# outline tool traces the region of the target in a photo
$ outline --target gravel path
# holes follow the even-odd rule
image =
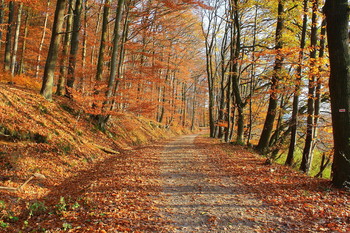
[[[197,135],[190,135],[181,137],[169,143],[161,154],[162,191],[161,196],[164,198],[158,204],[162,209],[165,216],[172,222],[171,231],[174,232],[259,232],[261,228],[267,229],[264,223],[267,223],[262,203],[254,198],[251,194],[242,191],[238,184],[235,183],[235,178],[225,173],[216,165],[211,163],[207,155],[195,146],[194,141]]]

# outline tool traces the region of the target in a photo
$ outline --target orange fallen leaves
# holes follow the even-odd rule
[[[248,192],[263,200],[264,205],[268,206],[268,214],[278,216],[283,227],[276,222],[275,227],[266,226],[264,229],[259,229],[259,232],[274,232],[278,231],[297,232],[350,232],[350,193],[347,191],[333,189],[328,180],[308,177],[289,168],[275,164],[269,166],[264,164],[264,159],[258,155],[250,152],[242,147],[223,144],[217,144],[216,140],[205,138],[199,138],[196,143],[211,157],[211,162],[218,164],[225,173],[235,176],[236,182],[241,184],[242,192]],[[254,212],[257,210],[249,210],[249,212]],[[272,168],[275,172],[270,172]]]

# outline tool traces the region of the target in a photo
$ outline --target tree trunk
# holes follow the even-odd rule
[[[205,40],[206,66],[207,79],[208,89],[208,97],[209,95],[208,106],[209,123],[210,133],[210,137],[215,138],[216,136],[215,113],[215,89],[214,85],[216,80],[216,73],[214,53],[215,53],[216,36],[217,36],[220,26],[221,22],[218,22],[218,17],[216,17],[219,8],[219,4],[220,3],[216,2],[209,14],[207,20],[208,20],[207,27],[208,28],[204,28],[204,24],[202,24],[202,29]]]
[[[232,11],[232,17],[234,24],[235,31],[234,29],[231,33],[235,32],[233,36],[234,40],[233,39],[231,46],[233,48],[231,54],[232,73],[231,71],[232,79],[233,93],[238,112],[237,119],[237,123],[236,144],[244,144],[243,138],[244,134],[244,108],[245,104],[242,99],[242,95],[240,87],[240,76],[238,66],[238,61],[241,51],[241,35],[239,11],[238,1],[234,0],[232,7],[231,5]]]
[[[195,128],[196,111],[197,100],[196,96],[197,98],[197,87],[198,77],[195,77],[194,82],[193,97],[192,110],[191,127],[192,132]]]
[[[129,10],[131,9],[129,9],[131,1],[128,1],[126,5],[125,21],[124,24],[122,32],[122,36],[120,44],[119,55],[118,61],[117,72],[116,77],[117,75],[118,79],[116,79],[113,95],[116,95],[119,85],[120,81],[123,77],[123,73],[125,54],[126,50],[125,47],[125,43],[127,42],[129,30],[129,23],[130,25],[129,18],[130,13]],[[116,104],[116,102],[115,97],[112,101],[111,108],[111,110],[113,110]]]
[[[68,6],[68,15],[66,20],[66,24],[65,33],[63,41],[63,47],[59,67],[60,67],[59,71],[59,75],[57,84],[56,95],[57,95],[61,96],[65,94],[66,75],[67,69],[67,60],[71,43],[71,35],[73,20],[73,7],[75,4],[75,0],[70,0]]]
[[[103,16],[102,25],[101,38],[99,51],[98,62],[97,61],[96,81],[100,82],[102,80],[103,68],[104,56],[105,52],[105,48],[107,40],[107,28],[108,20],[110,9],[110,0],[105,0],[105,2],[103,10]]]
[[[333,172],[333,184],[337,187],[349,187],[350,181],[350,105],[350,71],[349,66],[350,58],[349,54],[348,33],[349,11],[348,0],[327,0],[324,7],[327,23],[327,33],[330,63],[330,69],[331,67],[329,85],[331,100],[332,118],[334,142],[334,158],[332,170]]]
[[[276,114],[278,103],[278,95],[277,93],[279,85],[279,81],[281,73],[283,62],[283,54],[280,52],[283,47],[283,43],[281,39],[284,27],[284,15],[283,17],[284,9],[284,0],[278,0],[278,16],[276,30],[276,38],[275,36],[276,44],[275,48],[277,53],[275,60],[274,70],[271,82],[271,93],[269,98],[269,102],[268,109],[263,129],[260,138],[259,142],[256,149],[264,154],[268,147],[269,141],[271,136]]]
[[[0,3],[0,25],[2,25],[4,20],[4,0],[1,0]],[[3,30],[3,26],[1,26],[0,35],[0,48],[1,50],[2,43],[2,39],[3,33],[2,28]]]
[[[115,84],[116,77],[118,70],[118,63],[117,65],[118,59],[119,46],[120,34],[120,24],[122,19],[124,4],[125,0],[118,0],[118,5],[116,15],[114,31],[113,45],[111,61],[110,69],[110,73],[108,86],[108,90],[106,94],[107,99],[111,97],[113,92],[113,88]]]
[[[108,85],[106,95],[106,100],[103,105],[103,108],[106,108],[107,111],[111,110],[111,106],[109,106],[111,102],[110,99],[112,96],[114,88],[117,73],[118,65],[117,67],[119,46],[118,46],[120,38],[119,30],[120,28],[120,23],[122,19],[124,4],[125,0],[118,0],[118,4],[116,12],[116,16],[114,30],[113,46],[112,51],[110,66],[110,72]],[[106,115],[104,116],[101,115],[99,118],[99,127],[104,128],[110,116],[111,115],[107,112]]]
[[[86,68],[86,64],[87,46],[87,36],[88,38],[87,30],[88,24],[87,26],[88,16],[88,0],[85,0],[83,5],[84,17],[83,30],[82,49],[81,53],[82,59],[82,73],[79,84],[79,90],[80,88],[81,92],[84,92],[84,83],[86,79],[86,73],[87,75]]]
[[[10,71],[11,69],[11,59],[12,41],[12,31],[13,27],[14,9],[14,3],[15,2],[11,1],[9,3],[9,8],[8,21],[6,39],[4,63],[4,67],[5,71]]]
[[[258,9],[258,5],[255,5],[254,27],[253,33],[252,56],[252,60],[250,84],[250,89],[249,112],[249,126],[247,140],[247,144],[248,146],[251,144],[250,141],[252,137],[253,119],[253,103],[252,101],[253,95],[255,91],[255,79],[256,71],[255,66],[256,68],[255,59],[255,55],[257,31],[257,23]]]
[[[231,107],[232,99],[232,79],[232,75],[229,75],[227,83],[226,98],[226,118],[227,126],[225,132],[225,142],[227,143],[231,141],[231,133],[230,135],[231,129],[231,124],[232,124],[231,120],[231,116],[232,110],[231,111],[232,105]],[[231,67],[232,69],[232,66]]]
[[[225,84],[227,73],[226,75],[227,70],[230,66],[229,67],[229,62],[227,62],[227,53],[229,50],[230,46],[228,42],[228,40],[230,29],[230,24],[226,24],[222,42],[220,54],[221,60],[221,70],[220,91],[220,96],[218,114],[218,122],[221,123],[226,120],[225,119],[225,110],[224,112],[225,106],[225,92],[227,87],[226,82]],[[225,130],[225,127],[218,125],[218,138],[223,138]]]
[[[17,15],[16,28],[14,38],[14,42],[12,55],[11,64],[11,73],[13,77],[15,75],[15,71],[17,60],[18,45],[19,41],[19,37],[21,25],[22,11],[23,7],[23,3],[19,3],[19,5]]]
[[[315,141],[314,138],[315,126],[316,128],[315,121],[315,110],[316,84],[315,80],[316,76],[315,73],[318,68],[316,65],[317,43],[317,18],[318,4],[318,0],[314,0],[313,4],[311,34],[311,39],[310,37],[311,42],[310,47],[311,45],[310,60],[311,60],[310,64],[311,74],[309,78],[308,89],[308,100],[307,104],[308,108],[306,136],[304,150],[303,149],[302,161],[300,166],[300,170],[308,174],[312,163],[314,145]]]
[[[24,60],[26,49],[27,42],[28,30],[29,23],[30,19],[29,13],[27,10],[25,20],[25,25],[23,39],[21,55],[21,58],[18,71],[18,74],[22,74],[24,71]]]
[[[51,100],[52,98],[52,92],[54,80],[54,73],[57,60],[60,41],[60,32],[61,32],[64,20],[65,0],[57,0],[54,19],[50,44],[45,66],[43,80],[42,84],[41,93],[46,99]]]
[[[72,88],[73,90],[76,77],[75,79],[75,74],[79,44],[79,36],[81,23],[82,3],[83,0],[76,0],[75,4],[75,8],[73,11],[74,14],[73,19],[73,23],[71,39],[71,43],[70,54],[68,64],[68,71],[67,78],[66,91],[65,96],[69,98],[72,98]]]
[[[35,77],[37,78],[39,76],[39,72],[41,60],[41,53],[44,43],[46,35],[46,31],[48,19],[49,14],[50,0],[47,1],[47,6],[45,14],[45,18],[43,27],[43,31],[39,46],[38,53],[38,57],[37,57]]]
[[[92,47],[91,52],[91,56],[90,61],[91,59],[91,65],[94,65],[95,63],[95,53],[97,40],[95,38],[94,45]],[[100,20],[101,16],[100,18],[101,13],[100,13],[102,9],[102,4],[101,4],[99,9],[98,12],[97,21],[95,31],[95,35],[97,35],[100,25],[100,21],[102,20]]]
[[[305,45],[306,41],[307,21],[308,17],[307,18],[308,6],[308,0],[304,0],[303,7],[304,11],[303,16],[303,23],[301,35],[300,48],[299,56],[298,60],[299,64],[297,70],[296,84],[295,86],[293,100],[293,105],[291,121],[290,125],[291,129],[291,136],[288,153],[285,165],[292,166],[294,162],[294,153],[296,144],[297,134],[298,115],[299,109],[299,104],[300,88],[302,73],[302,66],[304,54]]]

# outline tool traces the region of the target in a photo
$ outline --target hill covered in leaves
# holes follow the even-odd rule
[[[59,185],[63,180],[75,176],[79,171],[87,170],[95,164],[116,155],[123,151],[132,147],[167,138],[177,134],[183,133],[181,129],[167,129],[156,122],[130,114],[121,114],[113,118],[106,130],[100,130],[91,118],[81,110],[80,106],[64,97],[60,97],[51,102],[47,101],[35,91],[6,84],[0,84],[0,185],[6,190],[0,191],[0,227],[6,229],[8,225],[17,220],[17,214],[30,206],[32,201],[40,198],[50,192],[51,187]],[[16,192],[7,189],[4,187],[17,188],[34,174],[38,175],[33,180]]]

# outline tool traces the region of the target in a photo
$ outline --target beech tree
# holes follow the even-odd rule
[[[294,162],[294,155],[297,137],[298,120],[299,106],[300,90],[301,86],[302,72],[303,63],[306,41],[307,26],[308,14],[308,0],[303,0],[303,17],[301,33],[300,44],[300,50],[298,60],[298,65],[297,69],[294,93],[293,94],[292,113],[290,125],[291,131],[291,136],[290,140],[288,153],[287,158],[285,164],[291,166]]]
[[[110,99],[112,97],[114,88],[115,88],[116,83],[116,78],[118,66],[117,67],[119,47],[120,33],[121,24],[124,7],[124,4],[125,0],[118,0],[118,5],[116,11],[116,17],[114,27],[114,32],[113,43],[111,59],[110,66],[110,71],[108,85],[106,93],[106,100],[103,105],[102,108],[103,112],[107,111],[107,114],[99,116],[99,126],[104,129],[105,125],[110,117],[110,114],[108,114],[108,111],[112,110],[111,107],[111,103],[112,103]]]
[[[222,20],[218,16],[217,18],[219,9],[221,3],[218,1],[214,1],[213,9],[206,11],[207,15],[206,16],[208,21],[206,25],[203,23],[202,29],[205,41],[206,55],[206,68],[208,83],[209,106],[208,112],[209,110],[209,118],[210,136],[215,137],[217,132],[216,131],[216,127],[215,123],[216,119],[215,108],[215,85],[217,77],[217,66],[215,58],[215,52],[217,44],[216,42],[216,38],[221,28]]]
[[[68,62],[68,72],[67,77],[66,92],[66,96],[70,98],[72,98],[72,89],[74,88],[75,78],[75,74],[79,44],[79,36],[81,28],[81,23],[82,5],[83,7],[82,1],[84,0],[75,0],[75,6],[73,11],[74,17],[73,15],[72,36],[71,34],[70,52]]]
[[[333,170],[333,184],[338,187],[350,187],[350,103],[350,66],[348,25],[349,21],[349,8],[347,0],[326,0],[323,10],[326,16],[327,24],[327,34],[330,63],[330,73],[329,86],[331,98],[332,119],[334,142],[334,158],[332,172]]]
[[[11,1],[7,4],[9,4],[9,9],[7,26],[5,51],[4,63],[4,67],[5,71],[10,71],[11,69],[11,63],[12,45],[12,38],[14,11],[14,3],[15,2]]]
[[[11,60],[11,73],[13,76],[15,75],[15,71],[17,59],[18,45],[19,41],[20,27],[21,29],[22,15],[23,3],[20,2],[18,8],[17,13],[16,28],[14,38],[13,50]]]
[[[318,19],[317,15],[318,9],[318,0],[314,0],[312,4],[312,20],[311,25],[310,46],[311,50],[310,55],[310,69],[311,71],[309,77],[308,87],[307,118],[307,125],[305,143],[300,168],[303,172],[308,173],[310,169],[313,157],[313,153],[315,144],[315,138],[316,118],[315,103],[317,102],[316,97],[316,76],[318,67],[316,64],[317,53],[318,27]]]
[[[284,0],[278,0],[278,16],[276,28],[275,41],[275,45],[276,55],[275,62],[271,79],[271,93],[269,99],[269,103],[266,117],[263,129],[257,147],[258,150],[264,153],[268,147],[276,115],[276,111],[278,106],[278,93],[277,91],[279,87],[279,81],[280,79],[284,56],[281,52],[281,50],[283,47],[282,35],[284,28]]]
[[[42,54],[41,54],[43,46],[44,46],[45,36],[46,38],[46,32],[49,15],[49,9],[51,2],[52,1],[48,0],[47,3],[45,14],[45,17],[42,32],[41,38],[38,51],[37,60],[36,64],[35,77],[38,77],[39,75],[39,71],[40,67],[41,59]]]
[[[47,99],[52,100],[52,91],[54,83],[54,75],[56,63],[58,55],[60,40],[62,28],[64,21],[65,0],[57,0],[54,19],[50,44],[50,46],[47,57],[45,67],[41,91],[40,93]]]
[[[59,75],[56,92],[56,95],[63,95],[65,91],[66,86],[67,64],[68,57],[71,45],[71,38],[72,32],[73,18],[74,14],[73,11],[75,3],[75,0],[69,0],[68,5],[68,14],[66,18],[65,35],[64,34],[63,45],[63,49],[61,54],[60,63]]]

